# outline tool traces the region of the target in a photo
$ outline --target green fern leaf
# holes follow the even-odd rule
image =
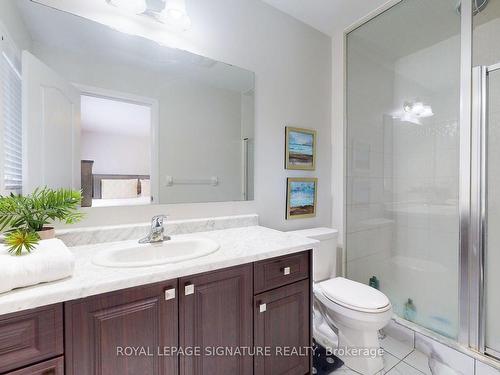
[[[16,230],[9,233],[5,236],[5,242],[8,246],[8,252],[16,256],[21,256],[24,248],[29,254],[39,242],[40,239],[37,233],[32,231]]]

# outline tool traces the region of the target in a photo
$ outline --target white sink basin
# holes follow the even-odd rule
[[[112,267],[143,267],[180,262],[205,256],[218,250],[220,246],[218,243],[210,239],[200,238],[188,238],[184,239],[173,239],[162,243],[152,244],[137,244],[124,247],[104,251],[94,256],[92,260],[94,264],[101,266]]]

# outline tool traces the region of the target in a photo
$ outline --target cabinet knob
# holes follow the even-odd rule
[[[261,303],[259,306],[259,312],[262,313],[266,311],[267,310],[267,306],[266,303]]]
[[[188,295],[194,294],[194,284],[186,284],[185,287],[185,293],[186,297]]]
[[[169,289],[165,290],[165,300],[171,300],[176,298],[176,289],[174,288]]]
[[[285,275],[285,276],[290,274],[291,270],[291,268],[289,267],[285,267],[283,268],[282,269],[283,275]]]

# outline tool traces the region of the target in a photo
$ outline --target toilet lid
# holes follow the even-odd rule
[[[319,285],[325,296],[332,301],[350,308],[357,310],[378,310],[386,308],[390,303],[387,297],[380,291],[367,285],[340,277],[338,277],[321,282]]]

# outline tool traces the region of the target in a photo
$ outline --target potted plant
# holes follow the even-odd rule
[[[9,252],[15,255],[21,255],[24,248],[29,254],[40,240],[52,238],[55,236],[55,228],[49,225],[55,221],[61,221],[67,224],[71,224],[80,220],[84,215],[77,210],[82,198],[81,192],[68,189],[52,189],[45,187],[36,189],[30,194],[25,196],[12,194],[5,196],[0,195],[0,232],[5,232],[5,242],[8,246]]]

